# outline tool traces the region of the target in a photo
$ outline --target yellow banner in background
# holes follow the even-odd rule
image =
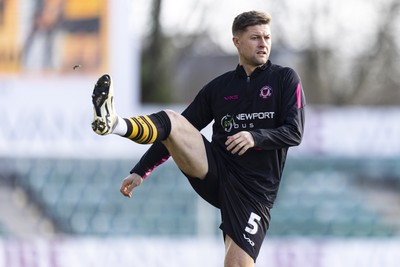
[[[108,39],[107,20],[108,0],[0,0],[0,73],[69,73],[74,71],[73,67],[79,65],[79,73],[100,73],[108,70]]]
[[[0,73],[17,73],[20,69],[20,59],[19,46],[17,38],[18,18],[18,13],[17,9],[18,1],[16,0],[0,0]]]

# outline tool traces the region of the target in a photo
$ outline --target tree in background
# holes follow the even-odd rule
[[[195,32],[182,32],[178,30],[168,35],[164,31],[161,20],[162,7],[164,2],[161,0],[153,0],[151,6],[151,29],[144,39],[142,47],[141,72],[141,101],[145,103],[156,103],[165,104],[177,102],[177,99],[182,99],[181,95],[183,91],[192,90],[197,90],[205,84],[192,84],[187,88],[177,88],[176,83],[176,78],[180,72],[180,63],[193,54],[200,54],[204,55],[212,53],[221,53],[221,49],[213,42],[208,38],[210,34],[204,22],[206,18],[206,13],[210,6],[201,2],[193,2],[192,10],[196,10],[196,17],[194,20],[191,12],[183,13],[179,13],[181,24],[197,22]],[[195,74],[201,76],[201,73]]]
[[[299,28],[304,40],[304,45],[298,52],[300,57],[298,68],[307,92],[308,102],[314,104],[353,105],[394,105],[400,103],[400,45],[398,36],[400,15],[400,4],[399,0],[357,2],[358,9],[352,0],[339,7],[336,2],[315,0],[304,13],[289,8],[286,1],[279,1],[281,15],[275,23],[281,32],[280,45],[295,47],[298,43],[292,45],[293,39],[289,32],[294,31],[284,19],[291,17],[303,26]],[[358,20],[366,23],[358,23],[356,28],[353,23]],[[342,14],[347,13],[347,17]]]
[[[164,35],[161,25],[160,19],[162,0],[154,0],[152,5],[151,28],[149,35],[145,38],[143,47],[141,63],[141,102],[150,103],[154,102],[159,103],[167,103],[171,101],[171,70],[170,66],[171,62],[171,55],[169,51],[171,48],[170,38]]]
[[[288,62],[274,62],[295,67],[300,73],[306,90],[308,103],[330,105],[393,105],[400,104],[400,40],[398,36],[400,21],[400,4],[399,0],[345,1],[327,1],[313,0],[303,3],[298,3],[293,0],[274,1],[270,7],[266,5],[266,9],[273,14],[273,24],[274,42],[272,54],[281,53]],[[176,88],[175,78],[181,71],[179,64],[185,56],[193,56],[193,51],[212,60],[216,53],[224,53],[221,45],[221,50],[215,49],[215,44],[199,45],[200,41],[213,40],[212,36],[216,35],[214,23],[219,23],[215,18],[206,17],[215,4],[207,1],[199,1],[194,11],[203,13],[198,22],[198,32],[165,34],[162,29],[160,19],[162,0],[154,0],[152,10],[152,28],[145,41],[142,56],[142,101],[161,103],[175,102],[174,94],[187,90],[198,90],[202,84],[190,84],[190,88]],[[183,10],[179,15],[179,21],[187,23],[187,17],[194,14]],[[205,71],[198,70],[194,75],[200,80]],[[210,68],[216,65],[211,62],[206,65]],[[227,66],[227,70],[233,67]]]

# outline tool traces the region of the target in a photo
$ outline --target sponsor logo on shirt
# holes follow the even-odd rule
[[[226,114],[221,120],[221,125],[224,129],[227,132],[231,132],[233,128],[234,129],[249,129],[254,128],[254,122],[252,121],[259,120],[273,119],[276,112],[256,112],[254,113],[242,113],[234,115]]]
[[[221,120],[221,125],[224,129],[226,132],[230,132],[235,126],[236,124],[232,116],[227,114]]]

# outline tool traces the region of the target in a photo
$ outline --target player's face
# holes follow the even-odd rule
[[[233,37],[234,44],[237,48],[241,65],[245,67],[250,68],[251,70],[266,63],[269,57],[271,48],[271,33],[270,26],[266,24],[261,25],[256,25],[247,27],[246,31],[239,34]]]

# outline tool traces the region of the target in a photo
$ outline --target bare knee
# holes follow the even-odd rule
[[[167,109],[163,111],[168,115],[168,116],[171,122],[171,124],[176,124],[180,119],[185,118],[182,115],[174,111],[174,110]]]
[[[185,136],[193,136],[193,134],[200,135],[200,133],[185,117],[178,113],[172,110],[168,109],[164,110],[171,122],[171,130],[170,135],[169,137],[173,139],[178,139],[178,137],[181,141]]]
[[[206,151],[202,136],[200,132],[183,116],[171,110],[165,110],[171,121],[171,131],[168,138],[162,142],[168,150],[173,159],[180,169],[188,175],[202,179],[203,179],[208,171],[208,165]]]

